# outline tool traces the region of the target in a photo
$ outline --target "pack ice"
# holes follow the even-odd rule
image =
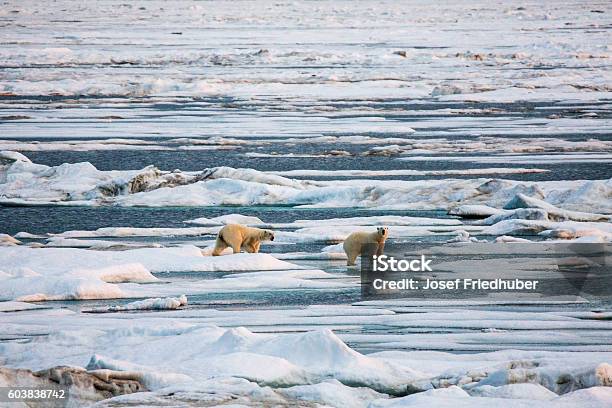
[[[452,179],[411,181],[395,180],[301,180],[288,178],[251,169],[237,169],[226,167],[216,167],[197,172],[165,172],[151,166],[142,170],[126,171],[100,171],[89,163],[64,164],[53,167],[35,164],[17,157],[14,161],[0,168],[0,203],[15,205],[53,204],[58,205],[99,205],[112,203],[123,206],[152,206],[287,205],[320,208],[349,207],[414,210],[449,209],[463,205],[484,205],[500,209],[518,194],[535,198],[545,203],[565,210],[612,213],[612,180],[523,182],[500,179]]]

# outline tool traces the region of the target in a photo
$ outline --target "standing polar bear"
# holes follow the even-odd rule
[[[227,247],[231,247],[233,249],[233,253],[239,253],[242,247],[249,253],[255,253],[259,252],[261,241],[274,241],[274,234],[272,231],[249,227],[238,224],[228,224],[221,229],[217,236],[215,247],[212,253],[213,256],[219,256]]]
[[[378,227],[376,232],[371,233],[360,231],[352,233],[348,236],[344,242],[343,247],[348,259],[347,260],[347,265],[351,266],[355,265],[357,256],[361,255],[365,245],[376,245],[375,255],[382,255],[384,248],[385,242],[388,236],[388,227]]]

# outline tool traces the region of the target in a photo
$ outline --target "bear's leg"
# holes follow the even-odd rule
[[[240,240],[240,238],[233,238],[233,239],[228,241],[229,246],[231,246],[234,254],[239,253],[240,253],[241,249],[242,243]]]
[[[352,266],[356,265],[356,259],[359,254],[359,252],[354,250],[352,251],[347,251],[347,266]]]
[[[235,236],[227,237],[229,236],[224,236],[223,235],[222,240],[224,244],[223,250],[227,247],[231,247],[232,249],[234,254],[236,253],[240,253],[242,238],[239,236]]]
[[[234,254],[240,253],[241,251],[241,246],[239,245],[232,245],[232,249]]]
[[[243,245],[243,247],[247,253],[253,253],[257,252],[255,250],[254,244],[251,243],[247,243]]]
[[[385,247],[385,243],[383,242],[378,244],[376,252],[376,255],[379,256],[383,255],[384,247]]]
[[[219,237],[217,237],[214,250],[213,250],[212,254],[213,256],[217,256],[221,255],[221,254],[226,247],[227,249],[227,245],[224,240],[223,240]]]
[[[347,256],[347,266],[350,266],[355,265],[355,261],[358,254],[359,250],[354,248],[355,244],[356,243],[350,243],[346,241],[344,241],[343,246],[344,251]]]
[[[251,238],[242,243],[242,249],[243,249],[248,253],[256,253],[255,246],[257,243],[257,239]]]
[[[254,244],[253,245],[253,253],[258,253],[260,248],[261,243],[262,242],[258,241]]]

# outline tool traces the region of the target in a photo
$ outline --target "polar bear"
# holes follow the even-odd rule
[[[378,227],[376,232],[368,233],[369,232],[360,231],[352,233],[348,236],[344,242],[343,247],[348,259],[347,260],[347,265],[351,266],[355,265],[356,257],[362,254],[363,246],[369,244],[377,246],[375,251],[376,255],[382,255],[384,248],[385,242],[388,236],[388,227]]]
[[[249,227],[238,224],[228,224],[219,231],[217,237],[215,247],[212,253],[213,256],[217,256],[221,254],[225,248],[230,247],[233,249],[233,253],[239,253],[242,247],[249,253],[255,253],[259,252],[261,241],[274,241],[274,234],[272,231]]]

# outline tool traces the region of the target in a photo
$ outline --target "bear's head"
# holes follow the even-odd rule
[[[386,227],[378,227],[377,230],[378,235],[382,238],[386,239],[388,235],[388,228]]]
[[[266,240],[273,241],[274,239],[274,233],[271,231],[267,230],[263,230],[262,236],[261,238],[262,240]]]

